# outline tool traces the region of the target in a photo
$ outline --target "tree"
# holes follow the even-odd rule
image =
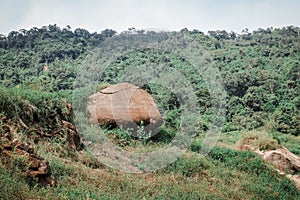
[[[6,48],[7,46],[7,39],[5,35],[1,34],[0,35],[0,48]]]

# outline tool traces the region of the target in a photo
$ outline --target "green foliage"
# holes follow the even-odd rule
[[[37,90],[33,90],[14,88],[9,89],[0,87],[0,111],[5,113],[9,118],[18,120],[20,119],[24,122],[30,124],[37,122],[47,124],[51,121],[60,119],[63,120],[68,120],[70,116],[69,110],[67,109],[66,104],[63,100],[66,96],[62,93],[56,93],[44,92]]]
[[[110,86],[110,84],[108,83],[102,83],[96,86],[96,92],[99,92],[104,89]]]
[[[157,172],[150,180],[141,176],[106,173],[99,170],[92,171],[84,166],[74,167],[75,163],[69,164],[67,154],[59,154],[67,160],[62,161],[54,152],[49,161],[52,174],[58,181],[56,188],[40,188],[33,183],[32,188],[16,174],[0,167],[0,199],[106,199],[224,199],[300,199],[299,193],[293,184],[286,178],[281,177],[259,157],[251,152],[241,152],[230,149],[214,147],[206,158],[195,156],[184,156],[169,166]],[[200,43],[221,73],[227,93],[227,105],[226,122],[222,129],[229,136],[231,131],[257,128],[265,126],[277,132],[272,132],[273,138],[257,137],[257,145],[262,149],[272,149],[282,144],[296,154],[300,155],[299,142],[294,136],[300,135],[299,60],[300,35],[298,27],[290,27],[259,29],[250,33],[246,28],[241,35],[224,31],[210,31],[208,35],[196,30],[190,31],[184,29],[180,32]],[[62,29],[54,25],[11,32],[8,36],[0,35],[0,113],[11,119],[31,128],[37,124],[46,132],[52,133],[54,124],[58,127],[60,120],[72,121],[71,114],[66,107],[66,102],[72,102],[73,84],[81,84],[76,81],[79,68],[90,51],[94,49],[106,39],[114,35],[115,31],[105,30],[100,33],[90,33],[86,30],[78,28],[73,31],[68,27]],[[120,56],[108,66],[100,78],[97,69],[93,72],[99,84],[95,86],[97,92],[110,84],[119,83],[131,70],[135,70],[146,64],[164,65],[181,73],[193,87],[201,115],[194,118],[199,124],[198,135],[200,139],[192,142],[191,150],[195,152],[201,151],[201,134],[207,132],[211,120],[215,118],[211,111],[211,96],[203,78],[196,73],[194,68],[186,59],[172,53],[156,50],[142,49],[128,52]],[[140,141],[132,137],[125,131],[117,129],[104,130],[119,146],[133,148],[143,145],[150,149],[171,142],[181,125],[181,100],[177,94],[165,85],[139,79],[141,88],[149,92],[165,115],[164,124],[159,133],[150,139]],[[52,137],[50,150],[62,149],[65,141]],[[27,169],[21,157],[14,160],[15,171]],[[122,34],[156,34],[131,29]],[[87,166],[96,167],[101,164],[88,164],[92,158],[84,158]],[[89,90],[81,95],[89,94]],[[238,137],[233,135],[234,141]],[[0,130],[1,135],[5,130]]]
[[[122,147],[127,146],[134,146],[135,142],[134,143],[134,138],[131,137],[130,133],[124,130],[118,129],[105,129],[104,127],[104,132],[109,135],[111,134],[114,138],[114,135],[116,140],[117,140],[117,144]]]
[[[33,195],[30,195],[30,190],[29,186],[25,183],[24,179],[21,178],[15,174],[11,174],[11,172],[9,170],[5,169],[0,165],[0,198],[3,199],[28,199],[33,197]]]
[[[27,172],[30,165],[29,163],[28,165],[28,158],[24,156],[18,156],[17,154],[15,155],[14,156],[12,160],[12,170],[14,173],[25,172],[25,173]]]
[[[59,180],[66,176],[72,176],[74,169],[69,166],[66,166],[60,159],[56,158],[55,158],[51,160],[49,164],[52,176],[57,180]]]
[[[277,138],[279,137],[275,137],[271,134],[267,133],[263,131],[252,131],[249,133],[244,133],[242,136],[242,137],[239,142],[239,145],[251,145],[251,146],[259,148],[259,150],[274,150],[280,148],[281,141]]]
[[[209,152],[209,156],[213,159],[223,163],[224,165],[228,167],[232,167],[239,170],[245,171],[248,173],[259,175],[264,173],[268,170],[267,166],[260,157],[259,157],[254,153],[250,151],[247,151],[241,152],[231,149],[222,148],[218,147],[214,147],[210,153]]]
[[[273,137],[278,143],[278,144],[282,145],[287,148],[287,149],[293,153],[298,155],[299,157],[300,155],[300,148],[299,144],[300,142],[300,138],[299,136],[295,136],[290,134],[283,134],[279,132],[273,132],[271,133]]]
[[[297,136],[298,135],[300,135],[300,110],[296,108],[296,106],[295,105],[291,103],[286,103],[288,104],[283,104],[277,109],[276,110],[273,115],[275,123],[275,129],[278,131],[285,133],[290,133]]]
[[[35,27],[29,30],[12,31],[7,37],[2,38],[4,42],[0,46],[0,82],[6,86],[13,86],[24,83],[32,85],[38,84],[39,86],[47,84],[48,89],[54,90],[71,89],[74,81],[77,61],[80,61],[85,53],[105,40],[105,38],[111,37],[116,33],[115,31],[106,29],[100,33],[90,33],[86,30],[82,29],[76,29],[72,32],[69,27],[61,29],[55,25],[51,25],[38,28]],[[46,83],[41,78],[42,74],[46,76]],[[38,86],[30,86],[34,88]]]
[[[299,47],[300,39],[298,27],[290,26],[281,28],[258,29],[250,33],[246,28],[241,35],[233,32],[228,33],[224,30],[209,31],[208,36],[197,30],[191,31],[184,29],[180,32],[198,41],[203,47],[222,73],[223,82],[228,95],[227,113],[226,117],[227,123],[223,130],[247,128],[251,129],[267,125],[267,122],[272,121],[272,128],[277,131],[299,135],[299,112],[300,106],[299,93],[299,66]],[[51,92],[56,91],[71,90],[76,79],[78,69],[88,52],[103,42],[106,38],[111,37],[116,33],[112,30],[105,30],[100,33],[89,33],[86,29],[78,28],[71,32],[71,27],[61,28],[55,25],[50,25],[39,28],[35,27],[29,30],[12,31],[8,36],[1,35],[0,50],[0,81],[3,86],[8,87],[18,86],[25,89],[38,90]],[[164,52],[157,50],[142,49],[131,51],[119,57],[111,63],[98,80],[100,85],[118,83],[126,73],[135,68],[147,64],[162,64],[178,71],[192,84],[198,103],[201,114],[206,114],[211,106],[210,94],[202,77],[197,76],[192,65],[183,58],[168,52]],[[148,91],[159,105],[160,109],[167,111],[171,116],[180,106],[180,100],[174,92],[162,85],[150,81],[139,86]],[[124,37],[128,34],[148,34],[154,36],[152,32],[137,31],[133,28],[123,33]],[[176,126],[181,122],[176,121],[170,126]],[[206,125],[201,122],[203,131]]]
[[[278,181],[280,175],[275,171],[271,170],[263,160],[258,156],[254,153],[250,151],[239,151],[217,147],[214,147],[208,156],[217,161],[217,164],[221,162],[224,166],[232,169],[244,171],[248,173],[254,179],[256,179],[256,184],[252,185],[246,189],[249,191],[253,191],[264,199],[280,199],[295,198],[300,195],[297,190],[296,186],[292,184],[288,178],[283,178]],[[270,187],[272,192],[267,194],[266,191],[270,191]],[[281,192],[285,191],[285,193]]]
[[[206,159],[199,159],[198,155],[192,155],[194,156],[185,157],[181,157],[176,161],[164,169],[163,170],[164,173],[171,173],[169,172],[178,173],[188,177],[201,173],[203,170],[207,170],[213,167],[214,167],[212,163]]]
[[[244,112],[233,116],[232,119],[232,124],[240,128],[244,128],[249,130],[261,127],[265,124],[265,120],[266,120],[268,116],[267,113],[261,112],[255,112],[251,110],[246,108],[246,109],[242,111]]]
[[[162,127],[157,134],[156,134],[152,137],[150,139],[151,141],[159,143],[167,144],[171,142],[171,141],[175,136],[177,132],[177,130],[169,127],[170,128],[166,127]]]

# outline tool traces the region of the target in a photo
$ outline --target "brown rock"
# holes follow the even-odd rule
[[[298,175],[294,175],[288,174],[287,177],[294,182],[298,190],[300,190],[300,176]]]
[[[262,151],[257,148],[247,144],[245,144],[237,147],[238,150],[250,150],[254,152],[261,157],[266,161],[272,163],[277,169],[285,171],[291,173],[300,172],[300,158],[288,150],[284,147],[281,147],[275,150],[266,150]]]
[[[69,143],[69,147],[73,150],[81,150],[83,148],[83,144],[81,140],[81,136],[80,136],[79,132],[75,126],[75,125],[69,122],[62,120],[62,124],[64,128],[67,132],[67,139]]]
[[[243,144],[245,145],[238,146],[238,150],[250,150],[254,152],[258,155],[264,160],[268,162],[273,164],[278,170],[278,173],[283,176],[285,176],[292,180],[296,185],[298,189],[299,191],[300,189],[300,176],[298,175],[292,175],[295,173],[300,172],[300,158],[296,155],[289,151],[289,150],[282,146],[279,148],[275,150],[269,150],[261,151],[256,147],[254,147],[248,144]],[[286,172],[290,173],[292,174],[286,174]]]
[[[264,152],[263,159],[274,164],[277,168],[281,170],[290,172],[291,173],[300,172],[300,158],[286,149],[287,148],[282,147],[282,148],[274,150]]]
[[[28,176],[33,178],[37,178],[39,183],[43,185],[49,185],[53,186],[55,183],[51,176],[48,164],[45,160],[37,156],[32,147],[26,143],[22,143],[16,140],[12,141],[8,141],[4,143],[0,144],[0,156],[2,164],[7,168],[11,169],[18,168],[19,175],[23,177]],[[3,138],[0,139],[4,142]]]
[[[150,94],[136,86],[126,83],[122,83],[110,86],[90,96],[90,101],[88,106],[88,110],[90,115],[90,123],[97,123],[102,126],[103,125],[114,127],[118,126],[131,131],[130,131],[133,136],[138,136],[137,132],[140,124],[144,125],[144,129],[148,136],[152,136],[156,133],[157,129],[162,123],[162,119],[159,111],[153,99]]]

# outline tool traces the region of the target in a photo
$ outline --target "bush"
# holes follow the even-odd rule
[[[210,153],[209,152],[209,157],[216,161],[216,165],[221,166],[219,165],[223,164],[228,168],[232,170],[236,170],[243,171],[249,174],[249,178],[254,181],[255,179],[255,184],[245,185],[247,192],[251,192],[256,195],[263,199],[296,199],[300,198],[300,194],[295,186],[287,177],[281,178],[278,172],[269,167],[261,158],[251,151],[238,151],[231,149],[222,148],[218,147],[214,147]]]
[[[64,95],[61,91],[60,93],[54,92],[54,93],[35,90],[22,89],[16,88],[12,88],[8,89],[6,88],[0,87],[0,112],[4,112],[7,117],[11,119],[21,120],[29,125],[37,122],[49,124],[50,121],[55,121],[59,119],[69,121],[71,117],[65,101],[63,101]]]
[[[213,167],[213,164],[210,162],[205,158],[201,158],[197,155],[192,155],[194,156],[186,156],[178,158],[179,159],[164,169],[162,170],[165,172],[169,173],[173,172],[174,173],[178,173],[188,177],[192,176],[198,173],[201,173],[201,171],[209,169]]]
[[[274,129],[280,132],[285,133],[290,133],[296,136],[300,135],[300,111],[296,108],[294,104],[284,104],[274,112],[273,117],[275,124]]]
[[[5,199],[9,200],[10,199],[30,199],[29,192],[30,190],[29,186],[25,183],[24,179],[22,179],[16,175],[11,174],[11,172],[10,171],[5,169],[0,165],[0,198],[4,200]]]
[[[245,144],[250,145],[254,147],[258,147],[260,151],[261,150],[274,150],[281,147],[277,139],[275,138],[271,135],[265,132],[259,131],[253,131],[248,134],[243,134],[243,137],[240,139],[239,144],[239,145],[243,145]]]
[[[245,111],[245,113],[235,115],[232,117],[232,121],[233,125],[249,130],[261,127],[265,124],[265,122],[268,118],[268,117],[267,113],[261,112],[254,112],[248,109],[248,110]]]
[[[58,180],[64,177],[71,176],[73,175],[74,169],[65,165],[60,159],[56,158],[55,158],[50,161],[49,165],[51,172],[52,176],[54,176],[56,180]]]

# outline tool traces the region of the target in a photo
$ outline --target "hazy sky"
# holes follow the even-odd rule
[[[170,30],[179,30],[186,27],[190,30],[196,29],[206,32],[209,30],[221,30],[234,31],[240,33],[243,29],[247,28],[252,31],[259,28],[276,27],[281,27],[291,25],[300,26],[300,0],[46,0],[0,0],[0,33],[7,34],[12,30],[27,29],[34,27],[40,27],[44,25],[56,24],[62,28],[69,24],[73,30],[78,27],[86,29],[91,32],[97,31],[98,32],[107,28],[113,29],[119,32],[126,30],[132,26],[138,29],[151,28]]]

